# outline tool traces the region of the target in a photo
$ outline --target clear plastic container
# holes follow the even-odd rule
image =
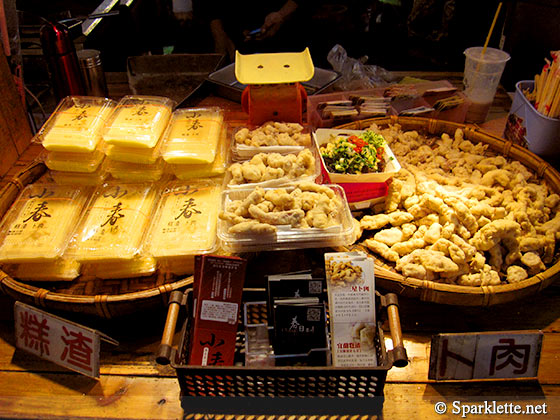
[[[112,177],[118,180],[128,182],[154,182],[160,180],[164,173],[164,163],[162,159],[157,160],[155,164],[139,164],[115,161],[108,159],[106,165],[106,171],[111,174]]]
[[[302,130],[297,132],[299,135],[291,134],[289,136],[295,136],[297,144],[285,145],[278,143],[280,130],[281,130],[283,135],[286,131],[291,132],[296,132],[297,130],[288,129],[286,123],[274,122],[270,122],[256,128],[242,127],[235,130],[232,139],[231,147],[233,160],[246,160],[251,158],[258,153],[278,153],[282,154],[297,153],[301,152],[305,148],[311,146],[312,141],[309,133],[306,128],[301,126]],[[237,141],[241,137],[252,137],[257,130],[265,132],[270,139],[270,142],[275,143],[270,145],[250,145]],[[280,129],[278,125],[283,125]],[[295,124],[294,127],[300,124]],[[268,125],[272,128],[267,128]]]
[[[153,257],[141,256],[128,261],[109,262],[88,264],[85,270],[87,270],[87,274],[90,274],[102,279],[118,279],[125,278],[142,277],[152,275],[157,270],[157,262]]]
[[[210,253],[215,251],[217,246],[216,233],[216,227],[220,202],[221,184],[210,180],[200,180],[189,183],[174,181],[167,184],[164,188],[147,237],[147,253],[156,258],[165,260],[170,265],[177,267],[184,265],[184,269],[191,267],[194,255]]]
[[[50,261],[58,258],[64,253],[78,219],[83,209],[87,196],[85,189],[73,186],[61,186],[53,184],[35,184],[26,187],[7,213],[0,228],[0,262],[14,263]]]
[[[125,147],[112,145],[107,145],[105,148],[105,155],[115,161],[125,162],[139,164],[154,164],[159,159],[162,141],[162,136],[154,148]]]
[[[321,173],[321,164],[315,148],[307,148],[297,154],[289,154],[283,155],[267,153],[255,155],[251,160],[236,162],[232,164],[228,167],[224,181],[228,189],[235,189],[260,186],[261,187],[277,187],[296,182],[314,182]],[[259,164],[253,160],[260,156],[259,161],[265,165],[265,172],[254,167],[245,169],[246,173],[244,171],[244,167],[252,162],[253,165]],[[272,164],[270,161],[270,156],[275,160]],[[246,175],[255,181],[247,180]],[[278,169],[282,169],[282,172],[278,173]],[[256,181],[258,179],[266,179],[267,180]]]
[[[42,157],[46,165],[50,170],[67,172],[88,173],[94,173],[100,166],[105,156],[100,150],[94,150],[96,151],[86,153],[70,152],[45,152]]]
[[[81,268],[81,264],[72,260],[62,258],[51,262],[13,264],[3,267],[6,272],[17,279],[28,281],[72,281],[80,275]]]
[[[288,225],[276,225],[276,231],[271,233],[231,233],[230,228],[234,225],[230,222],[221,218],[218,222],[218,237],[221,242],[221,247],[228,252],[244,252],[329,247],[349,245],[354,241],[352,217],[344,191],[339,185],[321,185],[306,183],[308,185],[321,189],[325,187],[333,191],[334,195],[330,201],[336,203],[336,217],[334,225],[324,228],[311,227],[295,228]],[[223,190],[221,209],[225,211],[229,208],[233,201],[244,200],[257,189]],[[282,188],[289,194],[297,188],[301,188],[305,191],[309,191],[302,183]],[[275,188],[263,188],[264,192],[275,190]],[[306,209],[306,216],[310,213]]]
[[[220,108],[214,107],[209,108],[203,108],[181,109],[174,112],[170,123],[165,135],[165,139],[162,152],[162,156],[167,163],[174,164],[211,164],[215,160],[222,129],[224,117],[223,112]]]
[[[122,147],[128,147],[145,148],[150,149],[154,147],[167,127],[175,103],[169,98],[153,96],[138,96],[130,95],[122,98],[107,124],[103,136],[106,143],[110,145],[114,145]]]
[[[102,135],[103,130],[115,107],[115,101],[105,98],[78,96],[69,96],[62,100],[36,136],[34,141],[39,142],[49,151],[83,153],[93,152],[97,147]]]
[[[169,164],[172,171],[178,179],[185,181],[197,178],[205,178],[218,176],[224,174],[227,168],[229,159],[228,158],[228,144],[226,136],[226,129],[223,125],[221,138],[218,147],[218,152],[216,157],[212,163],[206,164]]]
[[[64,171],[49,171],[49,175],[56,184],[63,185],[95,186],[101,185],[107,178],[108,174],[105,169],[105,163],[103,163],[95,172],[91,173],[70,172]]]
[[[93,194],[72,245],[68,250],[68,254],[80,262],[89,261],[108,262],[118,260],[130,260],[140,254],[142,239],[148,226],[154,204],[156,200],[156,190],[151,183],[126,184],[116,183],[107,183],[98,187]]]

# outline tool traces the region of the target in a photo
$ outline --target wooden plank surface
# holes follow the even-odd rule
[[[190,412],[188,402],[182,403],[176,378],[162,378],[136,377],[116,375],[104,376],[98,381],[76,375],[20,372],[0,372],[0,418],[29,418],[32,412],[34,418],[70,418],[177,419]],[[496,401],[501,404],[510,403],[525,405],[546,403],[550,418],[557,418],[560,411],[560,385],[540,385],[535,382],[513,383],[502,382],[490,384],[486,383],[466,384],[386,384],[383,417],[389,419],[461,418],[453,415],[438,417],[434,412],[434,403],[446,402],[451,410],[454,401],[472,404],[482,401]],[[507,419],[512,416],[479,416],[475,418]],[[268,416],[253,416],[253,420],[260,418],[272,419]],[[215,416],[219,419],[230,418],[234,416]],[[200,414],[191,418],[209,418]],[[342,416],[336,416],[332,419],[344,420]],[[229,414],[225,407],[222,414]],[[250,416],[239,416],[248,420]],[[325,416],[316,420],[330,418]],[[353,413],[349,412],[348,420]]]

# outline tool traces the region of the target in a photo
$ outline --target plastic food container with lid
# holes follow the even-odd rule
[[[61,186],[53,184],[34,184],[25,188],[7,213],[0,228],[0,262],[12,263],[52,261],[63,255],[87,198],[86,189],[73,186]]]
[[[169,182],[164,187],[146,239],[146,249],[148,254],[174,267],[174,273],[180,265],[186,270],[191,267],[195,255],[210,253],[216,250],[217,246],[216,233],[216,227],[220,202],[221,184],[212,180],[198,180],[191,183],[176,181]]]
[[[35,137],[34,141],[41,143],[48,151],[82,153],[93,152],[101,139],[103,130],[115,107],[115,101],[105,98],[78,96],[70,96],[63,99]]]
[[[309,227],[305,228],[295,228],[288,225],[276,225],[276,232],[270,233],[231,233],[230,228],[234,225],[230,222],[221,218],[218,222],[218,237],[221,242],[221,247],[228,252],[241,252],[264,251],[343,246],[351,244],[354,239],[354,227],[350,211],[344,191],[339,185],[320,185],[308,183],[319,188],[325,187],[333,191],[334,195],[332,201],[337,202],[336,213],[336,224],[326,228]],[[226,190],[222,192],[221,209],[226,211],[233,201],[247,199],[256,189],[249,188],[236,190]],[[283,188],[289,194],[301,185],[294,184]],[[263,188],[264,193],[275,190],[275,188]]]
[[[105,170],[106,162],[105,160],[95,172],[89,173],[76,172],[60,171],[50,170],[49,175],[56,184],[63,185],[95,186],[101,185],[106,179],[108,175],[107,171]]]
[[[232,139],[231,147],[233,160],[245,160],[250,158],[259,153],[278,153],[282,154],[295,153],[297,154],[305,148],[311,146],[312,141],[309,133],[307,129],[301,125],[296,123],[287,123],[270,121],[258,127],[243,127],[235,130]],[[259,145],[245,143],[254,143],[256,141]],[[286,135],[291,137],[291,140],[287,139]],[[296,144],[282,144],[294,142]],[[256,140],[252,138],[256,135]]]
[[[160,155],[161,145],[161,137],[154,148],[125,147],[112,145],[107,145],[104,149],[106,156],[114,161],[127,162],[137,164],[155,164]]]
[[[140,256],[129,260],[88,264],[84,269],[87,273],[102,279],[118,279],[125,278],[142,277],[152,275],[157,270],[157,263],[154,258],[146,256]]]
[[[6,272],[17,279],[29,281],[71,281],[80,276],[81,270],[81,264],[76,261],[70,260],[63,257],[50,262],[37,262],[17,264],[12,264],[2,267]]]
[[[293,183],[302,182],[314,182],[321,175],[321,164],[315,148],[306,148],[299,153],[287,154],[283,155],[268,153],[257,154],[250,160],[234,162],[228,168],[225,177],[225,183],[228,189],[239,189],[258,186],[263,187],[277,187]],[[258,165],[261,161],[265,166],[264,172],[260,169],[254,167],[245,169],[249,173],[245,173],[243,165]],[[256,179],[258,175],[253,174],[255,170],[260,171],[261,179],[265,179],[258,181],[252,182],[246,179],[246,175]],[[235,180],[236,176],[242,177],[243,181]],[[274,163],[269,162],[269,157],[274,158]],[[282,169],[281,176],[278,176],[278,169]],[[299,165],[299,169],[294,168]],[[302,172],[303,168],[307,169]]]
[[[100,150],[97,149],[92,152],[85,153],[75,152],[47,152],[42,155],[42,158],[49,169],[55,171],[86,173],[94,173],[100,166],[105,156]]]
[[[114,145],[122,147],[133,147],[149,149],[155,147],[162,134],[164,133],[172,113],[175,102],[168,98],[153,96],[138,96],[130,95],[122,98],[107,123],[103,134],[103,138],[108,145]]]
[[[140,254],[142,239],[148,226],[154,204],[156,200],[156,190],[152,183],[107,183],[98,187],[94,192],[71,247],[70,247],[67,254],[81,262],[86,261],[109,262],[117,260],[130,260]]]
[[[228,165],[228,143],[226,137],[226,128],[224,124],[222,128],[221,136],[219,141],[217,154],[213,162],[205,164],[169,164],[172,171],[179,180],[191,180],[195,178],[204,178],[220,176],[224,174]]]
[[[111,174],[112,177],[118,180],[128,182],[153,182],[161,179],[165,170],[165,164],[162,159],[157,160],[155,164],[149,165],[151,164],[132,163],[115,161],[108,159],[106,165],[106,171]]]
[[[180,109],[174,112],[165,135],[164,145],[162,152],[162,156],[167,163],[176,164],[210,164],[215,160],[219,142],[222,134],[222,129],[224,117],[223,112],[220,108],[214,107],[202,108]]]

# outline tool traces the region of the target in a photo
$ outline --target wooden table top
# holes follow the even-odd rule
[[[560,418],[560,370],[558,366],[560,350],[560,285],[552,285],[538,295],[521,301],[485,308],[455,307],[428,303],[405,298],[399,299],[404,342],[410,360],[407,368],[390,368],[384,390],[385,399],[381,416],[388,419],[457,418],[454,414],[438,415],[433,411],[435,402],[446,402],[450,408],[453,401],[493,401],[518,404],[546,404],[550,418]],[[0,418],[124,418],[129,419],[210,418],[203,413],[189,413],[188,404],[181,404],[179,385],[174,367],[157,365],[155,357],[163,329],[166,314],[162,310],[114,320],[80,319],[77,315],[72,319],[99,330],[120,342],[120,346],[103,345],[101,351],[100,380],[89,379],[14,348],[13,300],[0,294]],[[516,330],[543,330],[544,338],[538,380],[485,382],[436,382],[427,380],[431,337],[434,333]],[[509,107],[506,96],[497,98],[490,114],[493,118],[482,127],[501,136]],[[232,119],[246,118],[238,105],[220,98],[211,97],[202,101],[201,105],[221,105],[228,108]],[[8,175],[8,179],[34,159],[40,149],[32,144]],[[278,416],[240,416],[248,420],[275,419],[292,420],[296,417]],[[300,413],[308,420],[322,420],[328,418]],[[475,418],[505,419],[507,415],[481,416]],[[457,74],[440,75],[438,77],[457,81]],[[352,416],[335,416],[338,420],[363,418]],[[216,419],[231,419],[228,412]],[[179,333],[175,333],[175,344],[179,339]]]

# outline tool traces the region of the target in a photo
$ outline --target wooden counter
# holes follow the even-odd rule
[[[499,403],[530,404],[547,404],[548,418],[560,418],[560,370],[558,366],[560,355],[560,286],[554,284],[535,297],[504,305],[484,308],[455,307],[427,303],[400,297],[400,311],[405,344],[410,362],[406,368],[393,368],[389,371],[384,391],[383,417],[388,419],[461,418],[454,414],[437,415],[434,411],[435,402],[446,402],[450,410],[453,401],[495,401]],[[119,341],[121,346],[102,345],[101,360],[101,378],[97,381],[76,374],[14,348],[13,302],[6,296],[0,294],[0,418],[40,418],[44,419],[77,418],[176,419],[182,417],[201,419],[211,416],[189,413],[188,404],[181,405],[179,385],[173,367],[159,365],[154,361],[166,316],[165,311],[157,311],[109,321],[90,318],[84,319],[72,314],[72,319],[99,330]],[[544,338],[538,381],[513,381],[436,383],[427,379],[431,335],[436,333],[510,330],[528,329],[543,330]],[[497,97],[490,116],[497,117],[483,126],[501,136],[509,107],[507,95]],[[225,107],[230,120],[241,120],[246,117],[239,105],[220,98],[211,97],[202,101],[201,105],[219,105]],[[39,151],[39,147],[31,144],[4,179],[9,178],[33,160]],[[248,420],[266,420],[274,416],[241,416]],[[506,419],[507,415],[481,416],[475,418]],[[439,74],[437,78],[446,78],[457,81],[457,75]],[[361,419],[361,416],[335,416],[340,420]],[[279,420],[293,420],[291,416],[275,416]],[[305,420],[324,419],[307,415]],[[218,419],[230,419],[232,416],[217,416]],[[427,74],[417,76],[429,78]],[[177,332],[175,342],[179,339]]]

